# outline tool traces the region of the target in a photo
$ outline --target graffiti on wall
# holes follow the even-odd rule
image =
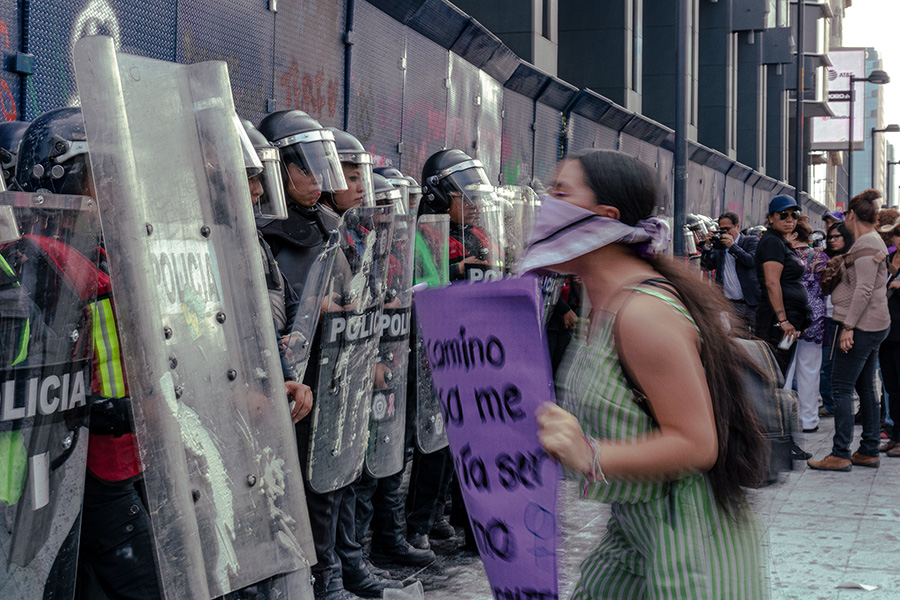
[[[318,119],[326,117],[334,119],[340,88],[340,84],[336,79],[327,77],[323,69],[312,72],[302,70],[296,58],[292,58],[288,69],[282,73],[278,80],[282,97],[286,103],[278,109],[299,109]]]
[[[105,35],[112,38],[117,51],[121,49],[121,29],[117,15],[107,0],[91,0],[74,19],[70,38],[69,55],[70,59],[74,57],[74,48],[76,43],[84,37],[98,35]],[[71,89],[67,102],[68,106],[80,106],[80,100],[77,89]]]
[[[2,78],[0,76],[0,110],[5,121],[17,120],[18,112],[16,102],[13,94],[6,79],[7,74],[4,70]],[[3,47],[6,52],[11,51],[8,27],[6,22],[0,19],[0,39],[2,39]]]

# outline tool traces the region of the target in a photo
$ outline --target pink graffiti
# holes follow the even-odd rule
[[[301,71],[298,61],[294,58],[291,62],[290,68],[280,77],[280,85],[284,88],[286,103],[285,108],[290,108],[302,110],[320,119],[326,116],[332,119],[335,115],[340,85],[335,79],[326,79],[325,72],[321,69],[314,74]]]

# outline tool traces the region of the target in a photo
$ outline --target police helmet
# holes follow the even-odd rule
[[[440,214],[449,212],[452,202],[450,194],[465,195],[466,190],[474,186],[490,186],[489,180],[481,162],[472,158],[462,151],[457,149],[446,149],[433,154],[424,164],[422,175],[422,211]]]
[[[401,192],[386,178],[378,174],[374,174],[373,177],[375,202],[377,206],[393,206],[399,211],[402,199]]]
[[[393,167],[388,167],[379,167],[374,171],[386,178],[401,194],[402,212],[406,214],[409,210],[409,191],[410,183],[407,177],[397,169]]]
[[[88,148],[81,108],[68,107],[51,110],[37,117],[25,130],[18,152],[15,179],[21,189],[28,192],[46,191],[57,194],[85,194],[89,176]]]
[[[409,183],[408,192],[408,209],[411,214],[417,214],[420,200],[422,196],[422,189],[418,182],[412,176],[406,176]]]
[[[297,165],[305,172],[313,176],[322,191],[335,191],[348,188],[339,163],[333,133],[327,130],[305,112],[298,110],[283,110],[268,114],[259,122],[258,130],[278,149],[285,168],[291,164]]]
[[[10,188],[15,176],[17,155],[20,142],[29,123],[21,121],[7,121],[0,123],[0,170],[2,170],[3,181],[7,188]]]
[[[241,122],[244,133],[242,140],[243,145],[249,144],[253,156],[248,156],[245,148],[245,165],[250,182],[254,213],[257,218],[270,219],[286,219],[288,215],[283,183],[281,175],[281,163],[278,150],[252,124],[249,120],[243,119]]]
[[[344,177],[347,182],[347,191],[356,196],[360,186],[364,187],[362,206],[375,206],[373,181],[372,177],[373,171],[373,161],[372,156],[355,136],[347,132],[331,127],[326,127],[327,131],[331,132],[334,138],[339,160],[342,166]]]

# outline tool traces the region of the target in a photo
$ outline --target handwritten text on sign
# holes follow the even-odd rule
[[[530,278],[470,286],[458,286],[424,292],[416,296],[417,310],[457,473],[477,544],[496,600],[554,600],[558,599],[556,549],[556,499],[560,468],[550,460],[537,441],[535,411],[544,402],[553,400],[551,373],[539,316],[540,296],[536,281]]]

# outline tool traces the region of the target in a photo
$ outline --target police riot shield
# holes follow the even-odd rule
[[[422,453],[428,454],[446,447],[448,443],[438,396],[433,381],[422,334],[416,323],[413,350],[416,401],[415,412],[415,444]],[[424,215],[419,218],[416,232],[414,272],[416,285],[424,284],[431,288],[449,284],[449,239],[450,223],[448,215]]]
[[[97,199],[101,209],[125,367],[131,394],[162,585],[167,598],[212,598],[277,575],[307,569],[314,555],[298,458],[239,139],[233,123],[234,107],[225,62],[182,65],[116,53],[111,38],[88,36],[75,45],[75,63]]]
[[[393,214],[394,225],[388,265],[387,280],[379,326],[380,338],[373,382],[369,438],[365,464],[366,472],[375,479],[392,475],[402,470],[404,464],[408,362],[410,350],[410,336],[415,230],[415,216],[407,214]]]
[[[341,250],[336,239],[330,241],[311,264],[302,291],[298,310],[289,332],[283,340],[284,354],[296,381],[303,381],[310,357],[314,339],[331,277],[336,255]]]
[[[501,243],[501,250],[504,262],[504,272],[512,274],[517,273],[525,254],[540,206],[540,201],[538,196],[532,188],[525,186],[510,185],[497,188],[497,200],[503,215],[503,239]]]
[[[0,597],[22,599],[71,598],[74,593],[88,443],[88,416],[96,385],[92,378],[93,332],[92,310],[97,302],[98,284],[108,292],[108,278],[98,268],[100,224],[95,202],[88,197],[2,192],[0,196],[0,219],[4,233],[0,242],[0,469]]]
[[[507,272],[502,245],[505,237],[504,224],[504,216],[500,200],[493,186],[478,184],[473,184],[462,188],[461,199],[454,199],[450,212],[450,279],[465,279],[472,283],[502,279]]]
[[[319,493],[326,493],[348,485],[362,473],[366,453],[374,372],[380,334],[380,310],[386,282],[394,220],[392,206],[358,207],[345,212],[341,222],[342,250],[337,256],[328,294],[329,309],[324,311],[321,318],[320,355],[307,461],[307,474],[309,487]]]

